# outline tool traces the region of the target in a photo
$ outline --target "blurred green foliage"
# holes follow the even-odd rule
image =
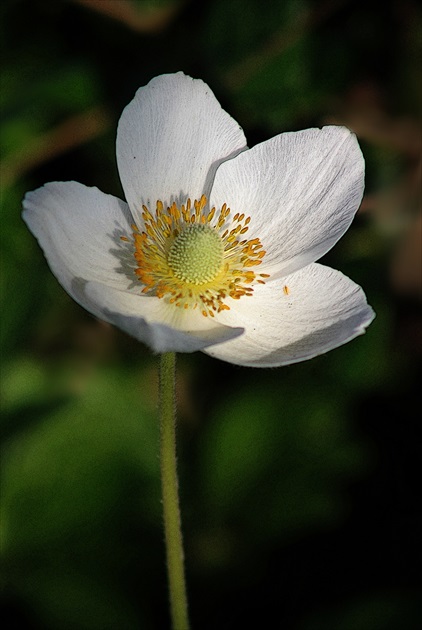
[[[178,358],[179,460],[189,590],[194,628],[278,627],[288,630],[390,630],[420,628],[418,557],[420,553],[417,483],[420,452],[417,436],[421,312],[417,236],[420,145],[420,11],[416,3],[327,1],[235,0],[176,1],[96,0],[89,1],[5,0],[1,7],[1,223],[2,480],[3,606],[17,627],[48,630],[164,629],[168,627],[166,582],[161,524],[156,413],[156,360],[144,347],[91,317],[70,300],[51,274],[36,243],[20,219],[23,193],[48,181],[75,179],[121,197],[114,155],[115,130],[120,113],[137,89],[157,74],[181,69],[208,82],[225,107],[241,124],[251,145],[283,131],[330,123],[349,125],[359,137],[367,163],[367,194],[353,227],[324,261],[362,284],[378,316],[364,337],[313,361],[277,370],[244,370],[198,354]]]

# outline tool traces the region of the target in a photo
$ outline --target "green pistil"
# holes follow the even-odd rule
[[[193,224],[188,226],[177,236],[170,249],[168,254],[167,261],[175,276],[184,282],[199,285],[212,281],[217,276],[221,269],[223,261],[223,243],[217,231],[213,228],[207,225],[203,225]]]

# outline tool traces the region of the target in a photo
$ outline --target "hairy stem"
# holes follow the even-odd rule
[[[171,617],[173,630],[189,630],[186,590],[184,570],[184,557],[179,503],[176,452],[175,411],[175,352],[161,354],[160,367],[159,392],[160,408],[160,455],[163,509],[170,602]]]

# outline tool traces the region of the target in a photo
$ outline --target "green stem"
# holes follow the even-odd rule
[[[178,490],[178,485],[176,461],[175,408],[175,352],[161,354],[159,387],[160,413],[160,454],[163,509],[169,589],[172,626],[173,630],[189,630],[187,603],[184,569],[184,560]]]

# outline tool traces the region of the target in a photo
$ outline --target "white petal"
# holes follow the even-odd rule
[[[136,265],[132,254],[128,260],[128,252],[120,238],[121,235],[130,234],[132,218],[126,203],[110,195],[106,195],[96,188],[89,188],[76,182],[53,182],[26,194],[23,203],[24,211],[22,216],[29,228],[39,241],[52,271],[66,290],[79,301],[74,289],[81,283],[93,280],[105,283],[110,286],[123,289],[128,288],[133,281],[133,270],[129,267]]]
[[[80,304],[94,315],[116,325],[148,345],[156,352],[174,351],[189,352],[200,350],[210,345],[222,342],[242,334],[243,329],[220,324],[195,312],[181,310],[157,298],[141,295],[141,286],[132,272],[135,265],[132,248],[119,237],[130,234],[132,218],[127,204],[94,188],[88,188],[76,182],[53,182],[26,195],[23,203],[24,209],[23,218],[40,243],[52,271],[69,294]]]
[[[168,305],[161,299],[139,295],[127,292],[117,291],[99,283],[88,283],[84,288],[87,303],[91,303],[93,312],[99,313],[99,317],[117,326],[132,336],[146,344],[155,352],[191,352],[203,349],[214,344],[218,344],[243,334],[243,328],[229,327],[218,323],[195,312],[182,310],[172,305]]]
[[[293,272],[318,259],[329,250],[348,228],[360,204],[364,187],[364,160],[355,136],[344,127],[329,126],[322,128],[282,134],[252,148],[220,166],[216,174],[210,202],[218,207],[227,202],[233,213],[244,213],[252,217],[248,237],[259,237],[267,253],[260,270],[279,277]]]
[[[117,157],[119,172],[126,198],[134,214],[144,204],[155,210],[155,203],[159,199],[165,204],[174,201],[185,201],[187,196],[199,199],[203,193],[208,196],[217,166],[224,160],[237,154],[247,146],[242,129],[221,107],[209,87],[200,80],[195,80],[180,73],[156,77],[146,86],[139,89],[134,98],[124,110],[120,119],[117,134]]]
[[[339,346],[361,334],[375,316],[361,288],[340,272],[318,264],[311,264],[303,269],[279,281],[255,288],[253,298],[245,297],[236,302],[237,307],[231,302],[231,311],[225,311],[219,315],[219,321],[229,326],[235,325],[245,327],[245,333],[239,338],[206,350],[211,356],[240,365],[262,367],[279,366],[306,360]]]

